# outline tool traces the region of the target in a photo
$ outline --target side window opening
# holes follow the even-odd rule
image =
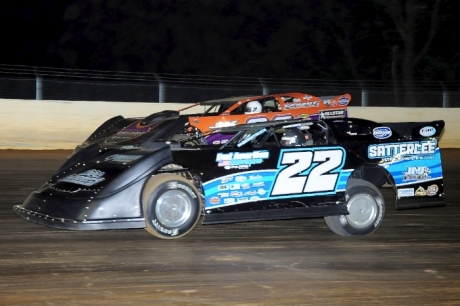
[[[277,112],[282,111],[278,101],[273,97],[266,97],[260,99],[248,101],[243,103],[232,111],[231,110],[231,115],[250,114],[264,113],[273,112]]]
[[[362,122],[357,122],[346,120],[341,121],[337,120],[338,121],[334,121],[334,123],[337,127],[340,132],[349,136],[366,136],[373,135],[373,133],[372,128],[367,125],[360,123]]]

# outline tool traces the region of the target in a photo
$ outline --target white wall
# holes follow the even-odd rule
[[[0,118],[2,125],[0,132],[0,149],[26,149],[31,150],[72,149],[83,141],[101,124],[106,120],[117,115],[122,115],[126,117],[142,117],[166,109],[172,109],[176,110],[185,106],[184,104],[170,103],[146,103],[66,101],[52,101],[18,100],[0,99]],[[429,121],[443,119],[447,125],[439,143],[442,148],[460,148],[460,137],[457,133],[460,127],[460,109],[454,108],[445,109],[439,108],[414,108],[374,107],[349,107],[349,116],[364,118],[380,122],[419,121]]]

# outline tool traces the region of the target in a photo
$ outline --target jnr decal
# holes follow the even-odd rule
[[[329,147],[325,148],[297,149],[281,150],[280,157],[278,163],[279,172],[275,179],[270,195],[274,197],[291,195],[294,196],[303,194],[322,193],[328,193],[335,192],[341,171],[343,167],[345,159],[345,151],[339,147]]]

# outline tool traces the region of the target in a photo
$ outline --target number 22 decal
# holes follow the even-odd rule
[[[281,169],[276,178],[272,189],[271,196],[294,195],[298,195],[308,193],[326,193],[335,191],[340,174],[340,170],[343,166],[344,162],[345,153],[342,148],[329,148],[326,150],[306,150],[302,151],[296,150],[283,150],[280,155],[279,167],[286,166]]]

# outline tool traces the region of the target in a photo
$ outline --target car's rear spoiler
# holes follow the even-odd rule
[[[436,121],[424,122],[409,122],[387,123],[381,123],[382,125],[387,126],[398,133],[405,138],[408,139],[433,138],[431,137],[439,138],[445,126],[445,122],[442,120],[434,120]]]

